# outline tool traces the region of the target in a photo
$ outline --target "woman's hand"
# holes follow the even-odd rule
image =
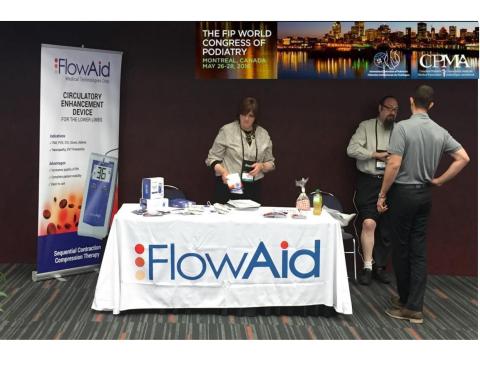
[[[229,174],[229,172],[219,163],[218,163],[214,166],[214,170],[217,176],[220,175],[224,184],[227,184],[227,177]]]
[[[258,175],[259,173],[263,171],[264,167],[263,163],[254,163],[252,166],[252,170],[248,174],[254,177]]]
[[[227,184],[227,176],[229,175],[228,171],[225,170],[225,171],[221,173],[223,183],[226,184]]]

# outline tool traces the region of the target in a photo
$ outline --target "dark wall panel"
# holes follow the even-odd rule
[[[106,23],[100,22],[14,23],[2,22],[0,26],[0,124],[2,128],[0,151],[3,164],[5,182],[1,182],[2,245],[0,249],[0,262],[34,262],[36,254],[36,215],[38,195],[38,150],[40,71],[40,44],[45,43],[124,51],[121,89],[120,134],[120,202],[138,202],[141,178],[147,176],[164,176],[167,183],[181,187],[191,199],[204,203],[211,198],[213,187],[213,173],[203,163],[219,127],[233,120],[238,103],[243,96],[256,96],[260,102],[261,122],[273,139],[277,170],[266,177],[264,187],[265,205],[293,206],[299,191],[293,181],[303,176],[310,176],[309,191],[317,187],[335,193],[349,212],[353,210],[352,199],[356,164],[344,154],[349,140],[360,120],[376,116],[376,102],[382,95],[393,94],[400,99],[399,119],[409,117],[408,97],[419,81],[305,80],[194,80],[195,23]],[[429,272],[434,273],[477,275],[477,122],[478,81],[428,81],[436,90],[436,104],[430,116],[448,130],[466,149],[473,161],[459,177],[443,187],[433,191],[434,204],[428,232]],[[439,170],[445,169],[449,162],[445,157]]]

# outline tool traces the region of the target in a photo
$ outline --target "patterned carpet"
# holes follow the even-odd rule
[[[116,316],[108,312],[97,312],[90,309],[98,274],[94,272],[66,277],[66,281],[52,280],[31,282],[31,271],[35,269],[34,265],[16,264],[0,264],[0,271],[6,274],[6,281],[0,289],[9,295],[0,301],[0,339],[228,339],[414,339],[478,339],[478,282],[476,277],[429,276],[424,309],[425,321],[423,325],[415,325],[405,321],[394,320],[383,314],[390,296],[395,293],[394,286],[375,282],[368,287],[350,283],[350,287],[354,314],[349,316],[332,313],[331,309],[322,306],[245,309],[161,310],[147,310],[129,311]]]

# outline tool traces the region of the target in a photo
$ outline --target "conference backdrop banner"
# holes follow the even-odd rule
[[[410,22],[400,21],[380,22],[366,21],[274,22],[224,22],[197,22],[196,39],[196,78],[202,79],[411,79],[478,79],[479,23],[459,21]]]
[[[40,140],[39,153],[39,192],[38,215],[37,269],[33,274],[33,279],[47,278],[90,269],[99,265],[102,254],[103,239],[107,236],[112,217],[118,208],[117,203],[118,188],[117,183],[119,126],[119,101],[122,52],[49,45],[43,44],[41,48]]]

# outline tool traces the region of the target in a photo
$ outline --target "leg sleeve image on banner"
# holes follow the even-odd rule
[[[38,216],[37,269],[32,275],[33,280],[56,277],[93,269],[99,265],[103,252],[104,242],[113,216],[118,209],[118,154],[120,81],[122,56],[121,52],[68,47],[42,44],[41,52],[40,136],[39,159],[39,193]]]

